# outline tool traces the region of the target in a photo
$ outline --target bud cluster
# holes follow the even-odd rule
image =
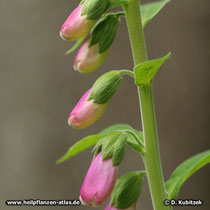
[[[74,69],[81,73],[89,73],[94,71],[101,66],[101,65],[105,60],[109,49],[114,40],[117,30],[119,22],[119,15],[112,13],[108,14],[104,14],[109,7],[109,0],[85,0],[73,11],[64,23],[61,28],[60,33],[62,39],[72,41],[78,40],[83,37],[87,35],[86,39],[82,44],[76,56],[74,63]]]

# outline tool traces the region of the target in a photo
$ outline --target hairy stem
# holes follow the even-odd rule
[[[149,85],[139,86],[138,88],[140,104],[141,104],[141,113],[145,146],[146,151],[144,157],[144,161],[148,180],[153,206],[155,210],[169,210],[170,207],[165,206],[163,202],[167,198],[160,159],[159,148],[157,133],[156,122],[153,102],[152,91],[152,84],[147,84]],[[129,2],[123,6],[126,16],[130,39],[133,53],[134,65],[136,65],[147,60],[147,55],[145,42],[144,35],[141,18],[140,9],[140,5],[139,0],[129,0]]]

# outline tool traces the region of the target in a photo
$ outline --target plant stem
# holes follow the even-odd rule
[[[167,197],[163,177],[161,164],[160,159],[158,140],[157,134],[156,123],[154,108],[153,103],[152,88],[151,84],[150,84],[140,87],[139,88],[139,94],[141,106],[141,112],[143,127],[145,143],[145,148],[146,152],[144,156],[144,161],[147,173],[148,180],[150,188],[150,191],[153,203],[153,206],[155,210],[163,210],[170,209],[169,207],[165,206],[164,205],[164,201]]]
[[[120,75],[128,75],[134,78],[134,76],[135,76],[133,71],[127,70],[121,70],[119,71]]]
[[[156,123],[153,101],[152,92],[152,83],[147,85],[139,86],[138,88],[140,104],[141,104],[141,113],[143,129],[145,145],[146,152],[144,156],[144,162],[146,170],[153,206],[155,210],[169,210],[170,207],[165,206],[163,202],[167,197],[163,176],[160,158],[158,141]],[[132,48],[134,63],[136,65],[147,60],[147,55],[145,42],[144,35],[141,18],[140,9],[140,5],[139,0],[129,0],[128,4],[125,4],[123,7],[125,11],[129,34]]]

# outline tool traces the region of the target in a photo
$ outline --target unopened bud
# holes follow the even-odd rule
[[[111,206],[113,206],[117,209],[126,209],[132,206],[136,202],[139,197],[141,190],[143,182],[143,177],[145,173],[144,171],[140,172],[135,171],[126,174],[122,176],[117,180],[116,184],[112,193],[111,202]]]
[[[108,51],[102,52],[104,53],[99,53],[99,46],[100,45],[96,44],[90,47],[90,38],[88,37],[81,46],[75,58],[74,63],[74,69],[82,73],[89,73],[94,71],[105,61]]]
[[[88,90],[83,96],[77,104],[73,110],[70,114],[68,120],[69,125],[75,128],[79,128],[79,129],[88,127],[100,118],[104,112],[106,108],[107,104],[98,104],[93,102],[93,100],[88,100],[90,94],[90,90]]]
[[[102,153],[99,153],[94,159],[91,164],[89,168],[82,186],[80,194],[80,198],[81,202],[85,205],[98,206],[105,202],[111,193],[115,184],[116,178],[117,180],[118,168],[120,167],[112,165],[112,159],[110,158],[106,160],[102,160]]]
[[[81,4],[73,11],[67,19],[62,26],[60,31],[60,35],[64,40],[68,40],[73,41],[78,39],[89,33],[92,28],[96,22],[96,20],[90,19],[87,18],[87,15],[82,15],[82,9],[84,4]]]
[[[89,99],[87,100],[92,100],[92,98],[95,103],[103,104],[107,103],[115,93],[117,90],[120,83],[122,79],[121,75],[120,75],[119,71],[113,70],[114,71],[110,71],[104,74],[98,78],[92,87]]]

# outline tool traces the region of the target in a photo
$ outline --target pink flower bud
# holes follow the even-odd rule
[[[105,202],[107,198],[108,198],[112,191],[116,181],[118,172],[118,166],[113,166],[112,163],[112,158],[103,161],[102,158],[102,153],[100,152],[95,158],[92,162],[89,168],[82,186],[80,194],[80,198],[81,202],[85,205],[98,206],[104,202]]]
[[[90,47],[89,48],[90,38],[89,36],[84,42],[80,48],[75,58],[74,63],[74,69],[77,70],[82,73],[89,73],[94,71],[105,61],[108,51],[109,50],[104,51],[103,53],[99,53],[99,47],[98,43]]]
[[[136,208],[135,209],[135,204],[132,204],[129,208],[125,209],[118,209],[113,206],[112,207],[110,202],[109,202],[105,209],[106,210],[135,210]]]
[[[91,19],[87,19],[86,15],[81,15],[83,4],[81,4],[73,11],[61,27],[60,34],[63,39],[73,41],[78,39],[82,37],[88,33],[92,28],[96,22],[96,20]]]
[[[93,102],[93,100],[88,101],[91,89],[89,89],[83,96],[79,101],[73,110],[70,114],[68,120],[69,125],[75,128],[84,128],[89,126],[99,119],[105,111],[107,104],[98,104]]]

